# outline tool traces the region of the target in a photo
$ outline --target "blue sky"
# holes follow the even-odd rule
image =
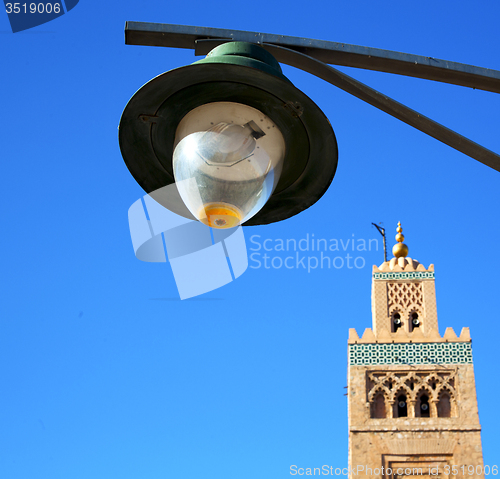
[[[362,252],[365,267],[315,270],[251,268],[228,286],[191,300],[180,301],[169,265],[141,263],[134,257],[127,222],[128,207],[144,194],[122,162],[116,131],[123,108],[134,92],[156,74],[196,61],[192,51],[124,45],[124,21],[161,22],[257,31],[329,40],[423,55],[500,70],[498,23],[500,8],[496,1],[464,2],[280,2],[270,0],[264,4],[227,2],[81,1],[70,13],[24,33],[11,34],[6,13],[0,16],[0,53],[2,60],[1,110],[2,282],[0,309],[0,478],[149,478],[286,478],[291,464],[307,467],[347,466],[347,402],[344,396],[347,371],[347,337],[350,326],[361,332],[371,326],[370,295],[372,265],[383,262],[382,249]],[[485,464],[498,464],[497,353],[500,328],[498,317],[499,173],[471,159],[312,76],[285,66],[284,74],[319,105],[331,121],[339,144],[339,167],[331,188],[314,207],[282,223],[245,229],[245,238],[260,234],[260,241],[309,237],[344,240],[380,238],[371,222],[385,222],[391,247],[397,222],[401,220],[411,256],[427,266],[435,263],[439,329],[471,327]],[[388,74],[341,68],[345,72],[499,153],[500,95]]]

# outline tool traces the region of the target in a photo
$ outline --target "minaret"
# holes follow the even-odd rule
[[[372,290],[372,329],[367,328],[360,339],[355,329],[349,329],[348,355],[349,474],[351,478],[383,478],[398,479],[407,476],[422,478],[484,477],[480,431],[469,328],[463,328],[458,338],[452,328],[447,328],[443,337],[439,336],[436,303],[434,268],[432,264],[427,268],[409,256],[399,222],[392,259],[373,269]],[[458,474],[453,474],[452,466],[458,466]],[[467,466],[474,466],[473,474],[469,475],[471,469]]]

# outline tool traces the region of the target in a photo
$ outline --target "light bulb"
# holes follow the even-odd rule
[[[265,204],[276,187],[281,171],[285,149],[283,136],[275,124],[261,112],[249,106],[227,102],[217,102],[204,105],[193,110],[184,117],[177,128],[173,160],[174,176],[178,185],[179,192],[185,204],[195,217],[209,226],[217,228],[232,228],[246,221],[258,212]],[[188,182],[182,181],[187,179],[195,180]]]

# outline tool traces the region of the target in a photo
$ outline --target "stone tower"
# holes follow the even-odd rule
[[[469,328],[463,328],[458,338],[452,328],[447,328],[443,337],[439,336],[438,327],[433,264],[426,268],[416,260],[407,257],[408,251],[399,223],[392,259],[373,269],[372,290],[373,329],[367,328],[360,339],[355,329],[349,330],[348,403],[350,478],[384,478],[397,479],[407,476],[422,478],[484,477],[480,431]],[[475,466],[471,476],[469,466]]]

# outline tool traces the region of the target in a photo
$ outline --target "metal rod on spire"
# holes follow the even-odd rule
[[[384,256],[384,262],[387,262],[387,258],[386,241],[385,228],[382,227],[374,223],[371,224],[374,225],[382,236],[383,238]]]

